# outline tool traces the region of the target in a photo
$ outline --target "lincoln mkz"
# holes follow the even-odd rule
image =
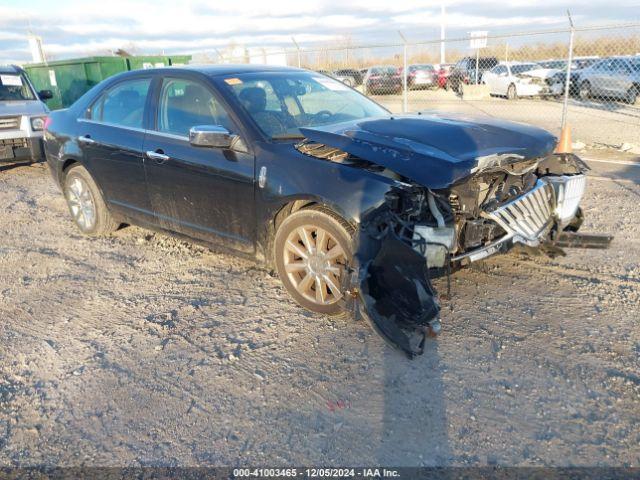
[[[224,65],[145,70],[119,74],[97,85],[68,109],[52,112],[46,123],[45,150],[49,168],[63,192],[76,225],[85,235],[105,235],[125,224],[136,224],[223,247],[274,269],[293,299],[308,310],[330,315],[348,312],[364,317],[385,339],[411,356],[422,353],[425,335],[439,330],[440,303],[430,280],[519,244],[557,254],[563,246],[606,247],[610,237],[576,234],[583,218],[579,205],[584,192],[586,165],[571,153],[554,154],[556,138],[542,129],[501,120],[432,113],[396,116],[345,84],[315,72],[282,67]]]

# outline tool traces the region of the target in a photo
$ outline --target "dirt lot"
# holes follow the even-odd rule
[[[452,277],[452,300],[443,302],[443,333],[428,343],[426,354],[411,362],[389,347],[362,322],[331,319],[305,312],[290,301],[278,280],[250,263],[137,228],[125,228],[110,238],[92,239],[81,236],[71,222],[65,204],[43,165],[0,171],[0,320],[0,466],[52,465],[318,465],[640,465],[640,227],[640,181],[619,180],[637,167],[620,165],[612,180],[593,178],[586,200],[586,230],[613,232],[617,238],[609,251],[571,251],[564,259],[529,258],[511,254],[486,261]]]

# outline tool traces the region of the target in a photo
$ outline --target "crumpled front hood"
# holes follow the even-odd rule
[[[473,117],[451,114],[431,114],[423,114],[374,118],[325,126],[301,128],[301,133],[309,140],[338,148],[350,154],[389,169],[428,188],[436,189],[448,187],[476,172],[484,159],[489,156],[513,156],[524,159],[543,157],[551,153],[556,144],[556,138],[544,130],[532,126],[485,117]]]

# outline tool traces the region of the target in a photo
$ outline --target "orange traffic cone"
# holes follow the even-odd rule
[[[569,126],[565,125],[562,129],[559,141],[556,148],[555,153],[564,154],[568,154],[572,153],[572,146],[571,135]]]

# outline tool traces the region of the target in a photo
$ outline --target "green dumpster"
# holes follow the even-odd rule
[[[50,89],[53,93],[53,98],[47,101],[47,105],[52,109],[66,108],[92,87],[107,78],[118,73],[129,70],[126,58],[116,57],[89,57],[85,58],[48,62],[49,63],[27,65],[23,67],[37,90]]]
[[[47,89],[52,91],[54,97],[46,102],[49,108],[53,110],[68,107],[93,86],[115,74],[130,70],[161,67],[165,66],[185,64],[191,60],[191,55],[177,55],[175,56],[142,56],[128,57],[102,56],[73,59],[26,65],[24,69],[37,90]]]

